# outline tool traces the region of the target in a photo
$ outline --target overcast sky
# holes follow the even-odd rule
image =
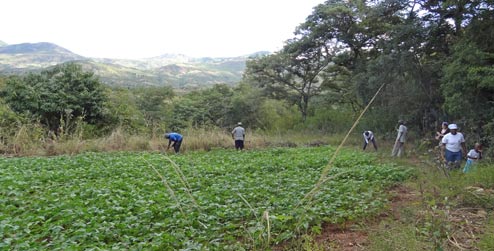
[[[0,40],[9,44],[43,42],[54,43],[82,56],[91,57],[124,58],[141,58],[157,56],[167,53],[183,54],[195,57],[230,57],[244,55],[259,51],[276,51],[282,47],[285,40],[292,38],[294,29],[311,14],[314,6],[324,2],[324,0],[3,0],[0,5]]]

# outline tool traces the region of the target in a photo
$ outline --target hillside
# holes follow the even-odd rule
[[[24,74],[31,71],[39,71],[58,64],[74,61],[82,65],[84,69],[90,70],[100,77],[105,84],[112,86],[122,86],[131,87],[147,85],[160,86],[164,85],[186,89],[193,89],[220,83],[234,85],[241,79],[248,56],[244,56],[228,58],[193,58],[180,54],[166,54],[155,57],[142,59],[124,59],[90,58],[78,55],[60,46],[50,43],[28,43],[8,45],[0,41],[4,45],[0,47],[0,74]]]
[[[5,73],[14,73],[44,68],[65,62],[84,59],[85,58],[55,44],[47,43],[36,43],[34,44],[26,43],[21,44],[7,45],[0,47],[0,72]]]

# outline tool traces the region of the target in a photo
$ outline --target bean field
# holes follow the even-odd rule
[[[169,155],[145,152],[91,153],[72,156],[7,158],[0,158],[0,250],[126,250],[239,250],[266,249],[307,232],[318,234],[323,223],[340,223],[350,220],[357,220],[377,213],[385,207],[387,200],[385,189],[412,176],[411,170],[393,165],[377,163],[375,155],[347,150],[341,152],[329,172],[328,179],[311,199],[303,199],[314,187],[334,151],[332,147],[279,148],[238,152],[233,150],[215,150],[207,152],[191,152],[180,155]]]

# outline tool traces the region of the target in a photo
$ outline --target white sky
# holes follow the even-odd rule
[[[0,4],[0,40],[10,44],[44,42],[54,43],[82,56],[91,57],[124,58],[141,58],[157,56],[167,53],[183,54],[195,57],[229,57],[245,55],[259,51],[275,51],[281,49],[285,40],[293,37],[293,32],[298,25],[305,21],[306,17],[312,13],[312,8],[325,0],[3,0]]]

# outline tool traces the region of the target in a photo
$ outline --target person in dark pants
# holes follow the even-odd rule
[[[364,141],[363,150],[365,151],[366,148],[369,142],[373,142],[372,143],[376,151],[378,150],[377,145],[375,141],[375,139],[372,131],[364,131],[363,136],[364,137]]]
[[[183,137],[181,134],[173,132],[169,133],[167,133],[165,134],[165,138],[169,140],[167,150],[169,149],[172,142],[173,142],[173,145],[172,145],[175,151],[175,153],[179,153],[180,147],[182,143]]]
[[[235,143],[235,148],[238,150],[243,150],[244,146],[245,134],[245,130],[242,126],[242,122],[238,122],[236,127],[233,129],[232,134],[232,138],[234,139]]]

